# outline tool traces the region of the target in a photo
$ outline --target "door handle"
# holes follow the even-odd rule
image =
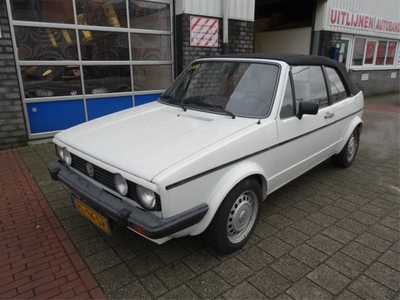
[[[327,112],[324,118],[327,119],[334,117],[334,113],[331,113]]]

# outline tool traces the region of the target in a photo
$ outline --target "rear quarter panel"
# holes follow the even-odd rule
[[[339,153],[343,148],[349,138],[351,134],[358,125],[363,124],[362,118],[364,105],[364,99],[362,91],[361,91],[355,95],[337,103],[333,104],[333,107],[336,119],[336,124],[333,126],[339,126],[341,133],[341,140],[336,147],[335,154]]]

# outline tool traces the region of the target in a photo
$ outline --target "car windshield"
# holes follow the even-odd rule
[[[220,61],[204,61],[193,63],[171,86],[161,97],[160,101],[169,104],[180,106],[184,109],[196,109],[210,112],[226,114],[233,117],[237,116],[248,117],[265,117],[269,114],[274,95],[278,77],[279,69],[278,65],[270,64],[246,62]]]

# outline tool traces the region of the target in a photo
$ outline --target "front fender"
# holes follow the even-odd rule
[[[351,122],[345,131],[342,141],[339,143],[338,144],[336,148],[335,153],[336,154],[340,153],[341,151],[344,147],[353,131],[359,126],[359,129],[360,131],[363,125],[363,122],[360,116],[357,115]]]
[[[244,162],[231,168],[229,171],[224,174],[214,186],[214,188],[211,194],[210,201],[208,202],[209,206],[209,210],[200,223],[199,222],[195,229],[190,235],[196,235],[202,233],[208,226],[212,220],[220,205],[227,195],[232,189],[235,186],[241,181],[246,178],[253,176],[260,176],[262,179],[262,186],[261,186],[263,195],[261,196],[265,199],[267,192],[267,184],[266,175],[264,171],[258,163],[249,161],[250,162]]]

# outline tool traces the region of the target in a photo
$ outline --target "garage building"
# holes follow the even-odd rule
[[[385,93],[399,92],[400,62],[400,1],[356,0],[352,1],[336,0],[144,0],[0,0],[0,150],[22,146],[28,143],[50,138],[60,130],[124,109],[156,100],[165,89],[194,58],[229,53],[278,52],[323,55],[343,62],[356,85],[361,88],[366,96]]]

